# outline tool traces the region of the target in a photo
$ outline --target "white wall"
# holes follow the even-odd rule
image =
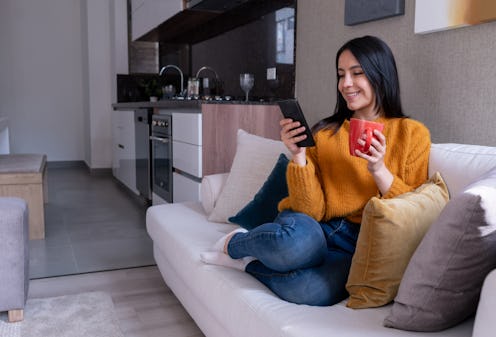
[[[122,34],[127,28],[125,18],[125,0],[2,0],[0,15],[0,44],[2,51],[0,55],[0,115],[6,115],[9,119],[11,153],[46,153],[49,161],[62,161],[83,160],[92,168],[111,168],[111,127],[110,123],[111,105],[115,100],[115,75],[117,67],[124,68],[122,61],[112,61],[118,48],[124,51],[127,60],[127,47],[120,42],[114,42],[114,34]]]
[[[90,129],[89,102],[89,73],[88,28],[88,14],[87,5],[86,1],[80,1],[81,15],[81,31],[82,57],[82,80],[84,84],[82,89],[83,105],[83,111],[85,111],[84,118],[83,129],[84,127],[84,160],[87,164],[91,163],[91,146]]]
[[[183,0],[131,0],[131,8],[133,20],[132,21],[132,41],[137,39],[159,25],[167,19],[182,10],[183,6]]]
[[[0,15],[0,113],[8,116],[11,139],[11,153],[35,152],[48,154],[48,160],[82,160],[84,152],[83,101],[81,26],[81,14],[79,0],[2,0]]]
[[[89,67],[88,71],[89,101],[89,124],[91,144],[91,156],[89,164],[90,168],[96,168],[111,167],[112,153],[111,113],[112,95],[112,82],[115,80],[112,77],[112,68],[111,57],[114,55],[111,49],[110,28],[110,7],[108,1],[94,0],[87,0],[88,30],[88,61]]]

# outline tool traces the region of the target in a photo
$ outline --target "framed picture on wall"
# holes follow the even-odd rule
[[[400,15],[404,15],[404,0],[373,0],[375,1],[367,0],[345,0],[345,25],[351,26],[358,24]]]
[[[496,0],[491,0],[416,0],[415,7],[415,25],[414,32],[417,34],[422,34],[456,28],[469,26],[496,20]]]

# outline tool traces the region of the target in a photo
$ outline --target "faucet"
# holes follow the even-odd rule
[[[215,86],[219,86],[220,84],[219,76],[218,75],[216,71],[212,68],[208,66],[203,66],[198,70],[196,74],[196,78],[199,78],[200,73],[205,70],[209,70],[215,74]],[[204,81],[207,80],[209,79],[204,79]],[[208,87],[208,83],[207,81],[207,85]],[[216,89],[219,90],[219,88]],[[205,86],[205,81],[204,84]]]
[[[196,78],[199,78],[199,75],[202,71],[207,70],[208,70],[212,71],[215,75],[216,81],[219,81],[219,78],[217,72],[212,68],[208,66],[204,66],[202,67],[198,70],[196,74]]]
[[[167,65],[163,67],[162,67],[159,73],[160,76],[164,73],[166,69],[170,68],[174,68],[175,69],[179,72],[180,76],[180,84],[181,90],[179,94],[181,97],[183,94],[184,88],[183,77],[183,73],[180,68],[174,65]]]

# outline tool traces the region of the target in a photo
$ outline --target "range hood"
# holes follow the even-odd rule
[[[220,12],[224,12],[232,9],[250,0],[191,0],[186,3],[188,9],[201,10],[213,11]]]
[[[161,42],[168,43],[183,43],[194,44],[206,40],[257,19],[261,16],[281,8],[295,5],[296,0],[190,0],[186,2],[187,8],[175,15],[146,34],[138,39],[140,41]]]

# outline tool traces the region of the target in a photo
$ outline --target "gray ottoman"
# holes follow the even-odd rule
[[[23,311],[27,298],[29,283],[29,246],[28,209],[27,204],[23,199],[12,197],[0,197],[0,274],[0,311],[8,311],[8,317],[10,322],[19,321],[23,319]]]

